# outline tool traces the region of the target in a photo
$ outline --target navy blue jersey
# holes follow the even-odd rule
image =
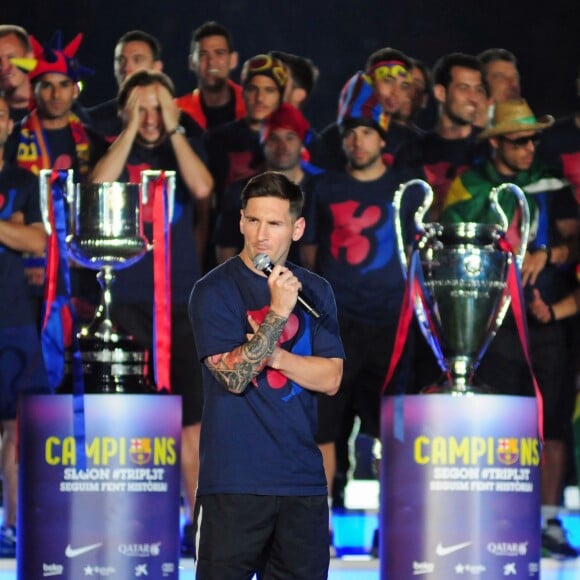
[[[214,179],[214,188],[216,199],[216,211],[220,213],[224,190],[229,185],[241,180],[247,179],[261,172],[264,167],[264,158],[260,138],[260,133],[251,129],[244,118],[218,127],[206,133],[204,137],[204,142],[208,159],[208,167]]]
[[[564,176],[574,188],[576,199],[580,204],[580,128],[576,121],[576,117],[572,116],[558,120],[553,126],[541,134],[541,139],[538,151],[538,156],[559,175]]]
[[[200,445],[200,470],[198,495],[218,493],[240,493],[263,495],[326,495],[327,491],[321,455],[314,439],[317,428],[317,395],[290,380],[278,371],[267,367],[254,378],[242,394],[231,394],[216,378],[203,364],[204,404]],[[248,340],[246,334],[253,332],[247,319],[249,315],[260,324],[269,310],[270,296],[266,278],[247,267],[240,257],[233,257],[204,276],[195,286],[191,296],[189,309],[199,358],[202,362],[208,356],[229,352]],[[320,319],[312,319],[297,306],[289,318],[277,345],[298,355],[345,358],[340,339],[333,292],[327,282],[311,272],[286,263],[302,283],[304,291],[311,298],[322,315]]]
[[[180,178],[177,172],[173,220],[171,226],[171,280],[172,302],[176,304],[187,304],[191,288],[201,274],[200,265],[193,232],[193,222],[194,202],[187,188]],[[152,252],[148,252],[140,261],[128,268],[117,271],[113,291],[116,300],[129,303],[142,302],[152,303],[153,299],[153,259]],[[167,141],[152,149],[142,147],[138,144],[134,144],[125,169],[120,177],[121,181],[139,182],[141,170],[152,169],[177,170],[177,163],[171,144]],[[153,200],[149,199],[148,204],[142,208],[142,216],[144,224],[144,232],[149,241],[152,241]],[[204,159],[203,150],[199,141],[190,141],[192,146],[200,158]]]
[[[427,132],[416,141],[409,143],[402,148],[396,160],[397,164],[422,170],[426,181],[431,185],[435,196],[434,205],[431,209],[431,213],[435,218],[439,214],[451,183],[453,179],[468,169],[474,164],[482,161],[485,157],[488,150],[488,145],[486,141],[480,142],[476,141],[476,136],[482,130],[474,128],[468,137],[459,139],[444,139],[435,131]]]
[[[8,327],[34,323],[21,253],[10,248],[0,243],[0,319],[0,326]],[[38,179],[31,173],[16,166],[6,165],[0,172],[0,219],[8,221],[14,213],[20,212],[24,215],[24,224],[38,223],[42,221],[39,205],[39,198]]]

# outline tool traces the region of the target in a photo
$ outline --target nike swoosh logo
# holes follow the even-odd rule
[[[70,544],[66,546],[65,553],[66,558],[74,558],[91,551],[96,549],[102,546],[102,542],[95,544],[84,546],[77,548],[72,548]]]
[[[439,556],[446,556],[450,554],[472,545],[472,541],[466,542],[445,547],[439,543],[436,547],[436,554]]]

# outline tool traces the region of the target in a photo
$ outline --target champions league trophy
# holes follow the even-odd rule
[[[112,291],[114,272],[128,267],[139,261],[152,247],[144,235],[141,211],[143,205],[147,203],[150,179],[162,177],[167,190],[168,222],[171,222],[175,184],[175,172],[148,170],[141,173],[141,184],[116,182],[93,184],[73,184],[72,171],[68,172],[66,199],[68,206],[68,234],[66,238],[69,256],[81,266],[98,271],[97,278],[101,288],[101,299],[93,321],[87,326],[83,327],[77,335],[82,364],[86,393],[142,393],[152,390],[148,376],[149,355],[147,351],[136,345],[132,337],[118,331],[111,317]],[[43,220],[48,233],[52,234],[49,218],[49,211],[52,170],[42,170],[40,174],[40,192]],[[71,355],[67,350],[65,379],[60,392],[72,392],[71,370],[72,366]]]
[[[433,191],[426,182],[416,179],[401,185],[393,200],[395,224],[399,256],[405,278],[419,290],[414,295],[414,309],[422,332],[434,353],[447,378],[444,383],[425,387],[423,393],[445,393],[458,395],[489,392],[485,386],[476,386],[473,382],[474,373],[484,353],[501,325],[510,303],[507,282],[508,267],[513,259],[520,268],[526,250],[529,232],[529,210],[524,194],[518,186],[506,183],[492,189],[489,195],[491,207],[498,217],[498,224],[464,223],[450,224],[424,223],[423,219],[433,201]],[[426,194],[423,203],[417,210],[414,217],[417,234],[412,256],[408,261],[402,230],[400,214],[405,190],[411,185],[420,185]],[[498,195],[508,188],[517,198],[521,214],[520,236],[521,242],[517,256],[513,255],[502,242],[510,224],[498,201]]]

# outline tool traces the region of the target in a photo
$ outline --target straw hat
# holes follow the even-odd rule
[[[515,99],[499,102],[495,104],[493,118],[487,128],[478,135],[478,140],[482,140],[501,135],[523,131],[537,131],[545,129],[551,126],[554,122],[554,117],[547,115],[537,119],[528,104],[524,99]]]

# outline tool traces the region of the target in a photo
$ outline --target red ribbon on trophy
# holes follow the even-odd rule
[[[171,245],[170,232],[171,228],[167,188],[167,181],[164,171],[157,177],[152,179],[153,191],[153,265],[154,287],[154,343],[155,379],[158,391],[164,391],[171,392],[170,371],[171,331]]]
[[[543,401],[540,389],[534,374],[530,356],[525,308],[525,304],[523,299],[521,279],[513,251],[505,237],[501,237],[498,242],[500,249],[511,254],[512,258],[509,262],[506,284],[511,303],[511,307],[525,359],[531,375],[538,411],[538,432],[540,441],[543,446]],[[425,306],[426,299],[420,282],[417,277],[419,254],[415,249],[411,257],[409,272],[407,277],[401,311],[398,323],[393,351],[386,376],[381,389],[381,394],[385,393],[403,353],[407,338],[411,320],[413,315],[415,302],[418,298]],[[429,314],[429,308],[425,307],[424,310],[427,314],[427,323],[435,340],[428,340],[433,350],[437,345],[437,334],[435,325]],[[438,349],[433,351],[439,361],[442,355]],[[398,422],[394,421],[396,427]]]

